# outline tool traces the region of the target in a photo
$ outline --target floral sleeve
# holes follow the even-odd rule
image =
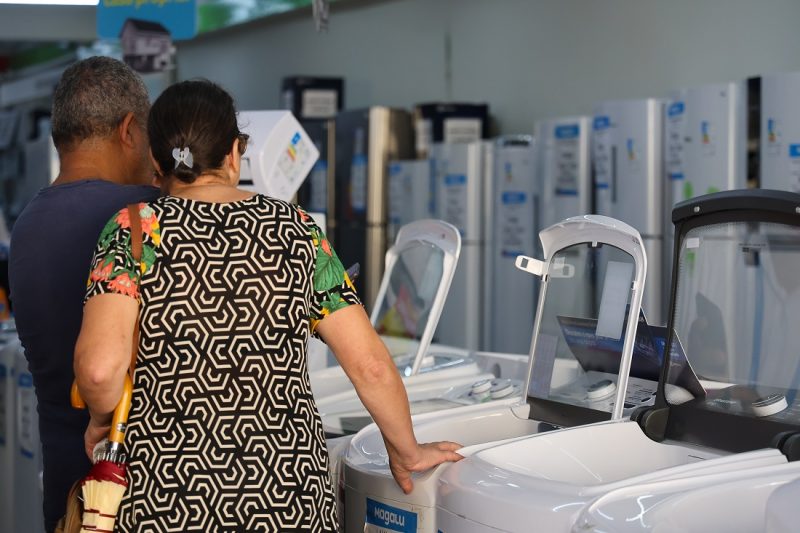
[[[156,259],[156,252],[160,244],[160,228],[154,210],[145,203],[140,203],[139,208],[142,230],[142,259],[138,265],[133,257],[131,246],[131,230],[130,219],[127,207],[115,214],[104,227],[94,251],[84,302],[97,295],[107,293],[118,293],[139,299],[139,281],[144,274],[151,269]]]
[[[313,273],[313,285],[310,315],[311,331],[316,337],[316,328],[319,322],[331,313],[350,305],[360,305],[361,303],[354,286],[337,255],[331,246],[325,235],[308,214],[298,207],[297,209],[310,234],[316,250],[315,263]]]

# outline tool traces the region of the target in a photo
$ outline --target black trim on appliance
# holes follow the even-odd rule
[[[529,419],[535,420],[559,427],[570,427],[584,425],[597,422],[606,421],[611,419],[611,413],[573,405],[546,399],[536,397],[528,396],[527,401],[530,406],[530,410]]]
[[[743,189],[739,190],[725,191],[702,196],[681,202],[675,205],[672,212],[672,220],[675,225],[686,220],[718,212],[728,211],[771,212],[777,214],[782,213],[792,215],[800,214],[797,210],[800,206],[800,194],[783,191],[763,189]],[[787,224],[796,224],[789,218]],[[743,219],[734,217],[737,222]],[[679,231],[676,226],[676,236]]]

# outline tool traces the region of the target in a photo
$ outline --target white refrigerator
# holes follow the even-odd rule
[[[433,144],[431,150],[434,202],[433,216],[453,224],[460,231],[462,242],[458,264],[434,339],[438,343],[474,350],[482,349],[484,345],[484,326],[483,321],[486,298],[485,280],[491,279],[490,262],[486,260],[486,238],[492,234],[492,204],[491,185],[492,151],[490,142],[480,141],[460,144]]]
[[[387,242],[393,243],[400,228],[408,223],[422,219],[431,218],[432,201],[431,182],[431,162],[428,158],[418,160],[402,160],[390,161],[388,167],[388,213]]]
[[[665,197],[664,271],[666,296],[671,275],[674,250],[674,229],[671,219],[672,208],[679,202],[703,195],[726,190],[741,189],[747,187],[748,161],[748,131],[747,110],[748,96],[745,81],[709,84],[673,91],[664,107],[664,161],[667,186]]]
[[[487,284],[487,303],[485,307],[484,320],[487,350],[499,352],[524,354],[529,352],[538,293],[538,279],[516,268],[515,261],[518,255],[535,256],[538,245],[538,189],[535,174],[535,147],[533,137],[525,135],[499,137],[493,145],[494,163],[492,171],[494,228],[487,249],[492,275]]]
[[[611,158],[606,181],[595,180],[596,187],[600,184],[600,198],[605,200],[598,203],[597,213],[618,219],[636,228],[642,236],[648,259],[647,286],[644,291],[643,308],[650,324],[660,324],[665,320],[664,304],[664,286],[662,254],[664,229],[663,198],[665,191],[662,156],[662,100],[648,99],[606,102],[596,105],[595,128],[606,116],[610,127],[601,131]]]
[[[761,76],[760,171],[760,184],[761,188],[787,190],[800,193],[800,72],[767,75]]]
[[[539,202],[541,207],[539,222],[540,229],[544,229],[568,217],[589,214],[593,209],[593,195],[590,166],[589,144],[591,124],[590,116],[576,116],[542,120],[535,123],[536,153],[536,180],[540,187]]]

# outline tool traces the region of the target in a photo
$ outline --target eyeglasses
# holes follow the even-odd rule
[[[237,137],[239,141],[238,150],[241,156],[244,154],[247,148],[249,137],[249,135],[245,133],[239,133]]]

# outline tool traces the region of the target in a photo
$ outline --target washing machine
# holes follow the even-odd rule
[[[800,476],[800,463],[787,461],[786,457],[770,457],[771,452],[781,454],[776,450],[760,450],[738,454],[755,459],[760,454],[769,466],[737,468],[701,475],[680,476],[619,488],[594,500],[583,509],[572,528],[573,532],[636,533],[659,531],[679,531],[683,533],[703,533],[711,531],[724,531],[728,533],[747,533],[764,530],[767,505],[773,494]],[[797,529],[797,522],[781,530],[788,533]]]
[[[15,458],[14,433],[16,411],[14,373],[15,356],[21,348],[18,338],[6,341],[0,337],[0,531],[12,531],[13,517],[13,470]]]
[[[764,530],[768,533],[787,533],[795,530],[800,522],[800,508],[797,504],[800,494],[800,477],[791,482],[783,485],[775,490],[767,500],[765,512],[766,516]]]
[[[434,220],[421,220],[408,224],[400,229],[394,246],[386,254],[386,269],[371,318],[372,323],[387,345],[397,365],[410,396],[417,400],[439,395],[443,390],[494,377],[485,367],[491,365],[468,350],[436,344],[432,345],[433,337],[459,257],[461,240],[457,228],[445,222]],[[327,437],[354,433],[371,422],[369,416],[341,367],[336,366],[310,373],[312,388]]]
[[[431,220],[421,220],[405,225],[399,230],[394,245],[386,252],[385,271],[370,319],[405,377],[436,369],[436,359],[426,351],[433,339],[433,334],[449,289],[460,254],[460,236],[457,230],[446,222]],[[336,394],[351,391],[352,385],[340,366],[336,365],[309,373],[313,392],[317,401]],[[464,350],[450,350],[444,346],[439,362],[446,361],[457,367],[457,362],[469,353]]]
[[[673,209],[676,249],[663,366],[654,406],[636,410],[629,421],[609,422],[539,435],[482,449],[444,471],[437,487],[437,528],[444,533],[479,531],[529,531],[531,523],[545,531],[570,531],[587,504],[607,494],[636,485],[782,466],[797,458],[800,405],[796,396],[800,375],[800,364],[784,355],[800,344],[800,331],[796,326],[800,285],[800,194],[765,190],[721,192],[680,203]],[[753,305],[742,306],[736,313],[723,313],[715,299],[725,297],[721,290],[706,292],[711,268],[694,268],[697,264],[711,265],[717,261],[716,282],[727,284],[728,290],[756,294]],[[729,343],[731,330],[738,342]]]
[[[33,378],[24,355],[24,349],[16,349],[14,365],[14,388],[15,402],[13,488],[13,532],[35,532],[44,530],[42,475],[42,455],[39,434],[37,402],[33,384]]]
[[[508,354],[496,352],[475,352],[470,354],[480,374],[471,374],[468,379],[457,377],[445,381],[437,380],[426,383],[418,381],[406,387],[411,416],[446,410],[456,410],[460,407],[474,404],[493,405],[497,402],[515,403],[523,388],[523,384],[529,367],[529,354]],[[356,432],[340,436],[332,436],[326,440],[329,454],[329,469],[333,486],[338,488],[337,501],[341,502],[344,488],[338,482],[342,467],[341,462],[346,455],[350,443]],[[359,403],[353,412],[339,412],[336,416],[340,425],[335,428],[337,432],[352,429],[361,429],[373,423],[371,419]],[[337,435],[327,426],[328,435]],[[341,508],[338,516],[344,515]],[[352,405],[352,398],[346,398]]]
[[[522,256],[517,259],[518,268],[542,278],[530,368],[525,386],[503,398],[512,387],[508,383],[492,381],[474,383],[458,391],[458,397],[443,397],[437,409],[454,408],[413,417],[414,431],[419,442],[452,440],[467,446],[459,452],[467,455],[489,443],[602,420],[619,419],[637,407],[653,403],[660,366],[653,342],[646,336],[648,328],[638,312],[646,271],[646,256],[637,230],[607,217],[588,215],[568,219],[539,233],[545,255],[544,262]],[[437,478],[451,466],[446,464],[414,478],[415,489],[406,496],[396,484],[390,472],[386,450],[379,429],[373,425],[359,432],[350,443],[339,482],[344,491],[344,531],[389,531],[436,532],[435,513]],[[583,295],[577,299],[564,297],[565,293]]]

